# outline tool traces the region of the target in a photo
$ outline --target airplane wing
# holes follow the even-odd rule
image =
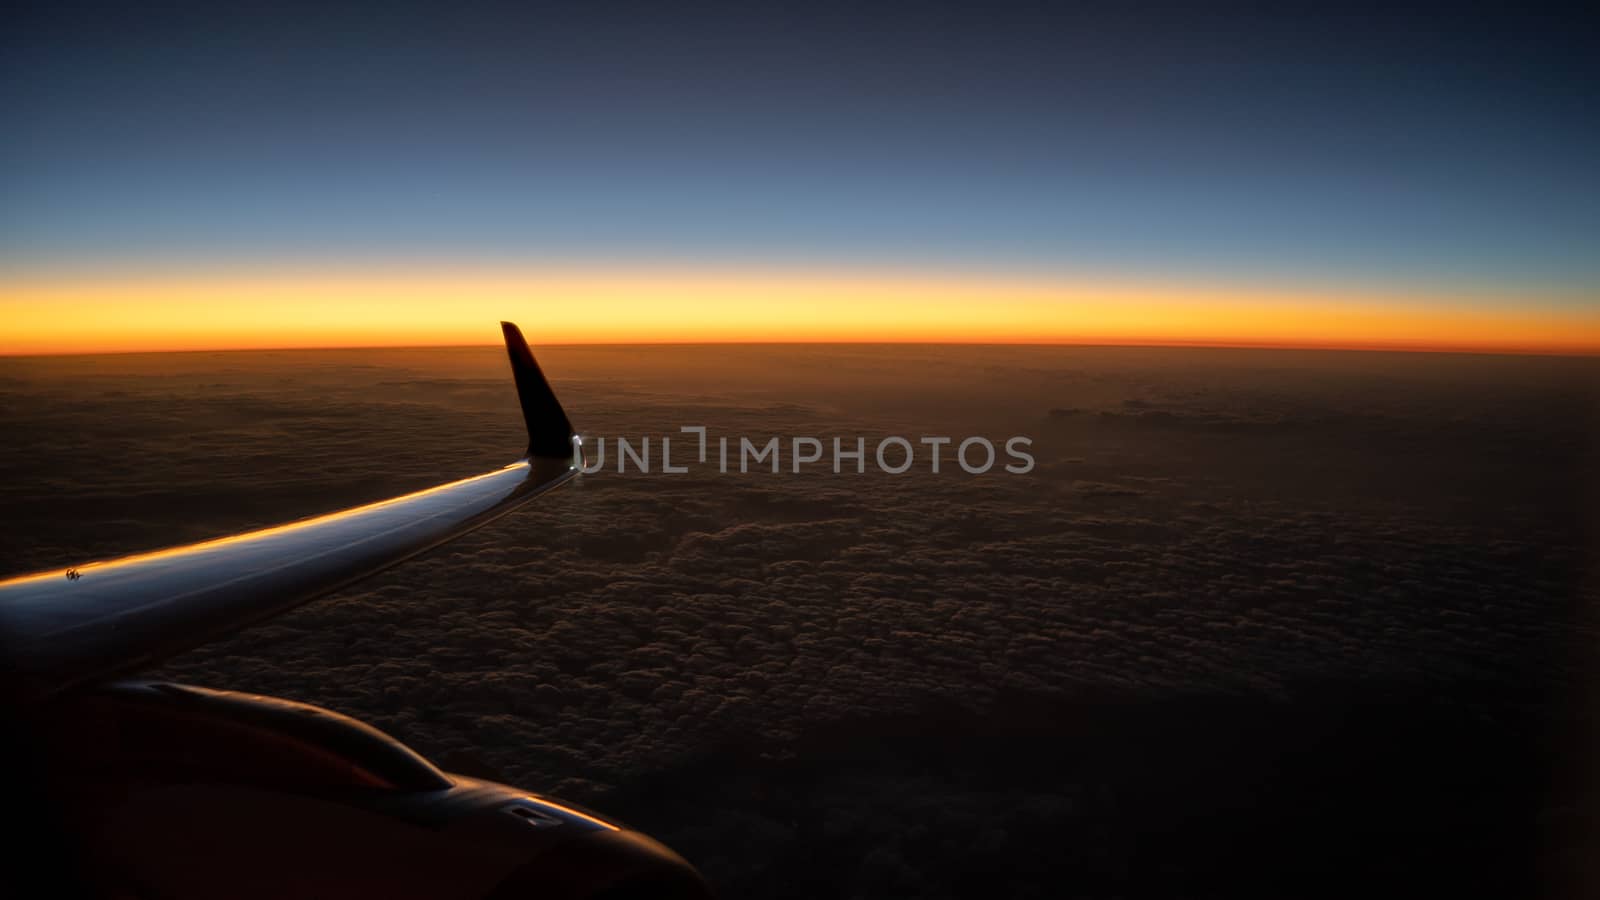
[[[358,581],[487,523],[580,473],[582,465],[581,443],[516,325],[501,323],[530,442],[523,458],[503,468],[413,493],[287,524],[190,545],[0,580],[0,630],[10,642],[4,664],[24,699],[43,698],[75,685],[146,666],[252,622],[267,618]]]

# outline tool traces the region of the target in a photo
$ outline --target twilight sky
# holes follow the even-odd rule
[[[666,5],[388,4],[338,10],[271,4],[221,11],[218,4],[49,4],[8,10],[0,94],[0,310],[33,324],[0,352],[57,349],[66,322],[111,318],[108,340],[146,320],[145,346],[228,346],[223,320],[260,335],[264,282],[326,310],[350,296],[344,319],[395,306],[383,283],[514,281],[535,295],[559,276],[620,300],[555,336],[566,339],[769,338],[790,333],[801,312],[682,320],[627,285],[655,285],[666,298],[719,278],[733,294],[770,296],[774,285],[817,284],[810,301],[839,302],[838,283],[892,285],[902,298],[991,279],[1006,326],[975,330],[978,337],[1341,343],[1419,346],[1454,327],[1528,346],[1600,347],[1600,130],[1593,115],[1595,25],[1553,14],[1406,10],[1198,14],[1181,6],[1067,12],[1051,4],[990,3],[971,9],[923,4],[748,4],[667,11]],[[843,318],[816,337],[917,338],[973,332],[972,323],[867,292],[904,331]],[[1332,309],[1377,314],[1399,296],[1409,320],[1345,332],[1324,321]],[[402,303],[418,330],[385,337],[456,335],[438,300]],[[457,313],[504,306],[503,297],[462,288]],[[1060,288],[1053,302],[1007,293],[1018,281]],[[1288,324],[1278,330],[1201,322],[1259,322],[1264,308]],[[216,304],[208,331],[194,325],[194,296]],[[310,325],[274,339],[316,344]],[[1255,299],[1217,310],[1217,293]]]

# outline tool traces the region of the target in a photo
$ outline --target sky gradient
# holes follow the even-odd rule
[[[14,126],[0,143],[0,353],[64,352],[90,339],[105,349],[490,342],[494,318],[523,318],[535,340],[999,340],[1238,343],[1600,352],[1600,135],[1592,115],[1594,25],[1539,12],[1211,13],[1148,5],[1092,14],[1031,5],[806,7],[804,11],[760,4],[668,12],[603,4],[564,9],[530,6],[243,7],[225,12],[181,3],[143,9],[56,4],[7,12],[0,117]]]

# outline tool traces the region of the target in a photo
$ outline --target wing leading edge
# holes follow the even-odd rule
[[[0,581],[0,630],[9,645],[5,667],[19,682],[23,697],[48,696],[73,685],[146,666],[252,622],[265,619],[374,574],[495,519],[577,475],[582,469],[581,444],[519,330],[512,323],[501,323],[527,427],[530,445],[524,458],[500,469],[386,500],[282,525],[209,541]]]

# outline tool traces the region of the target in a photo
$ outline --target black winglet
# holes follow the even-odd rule
[[[527,457],[560,460],[575,460],[578,452],[571,424],[543,374],[519,328],[513,323],[502,321],[502,326],[509,358],[525,420],[529,441]]]

